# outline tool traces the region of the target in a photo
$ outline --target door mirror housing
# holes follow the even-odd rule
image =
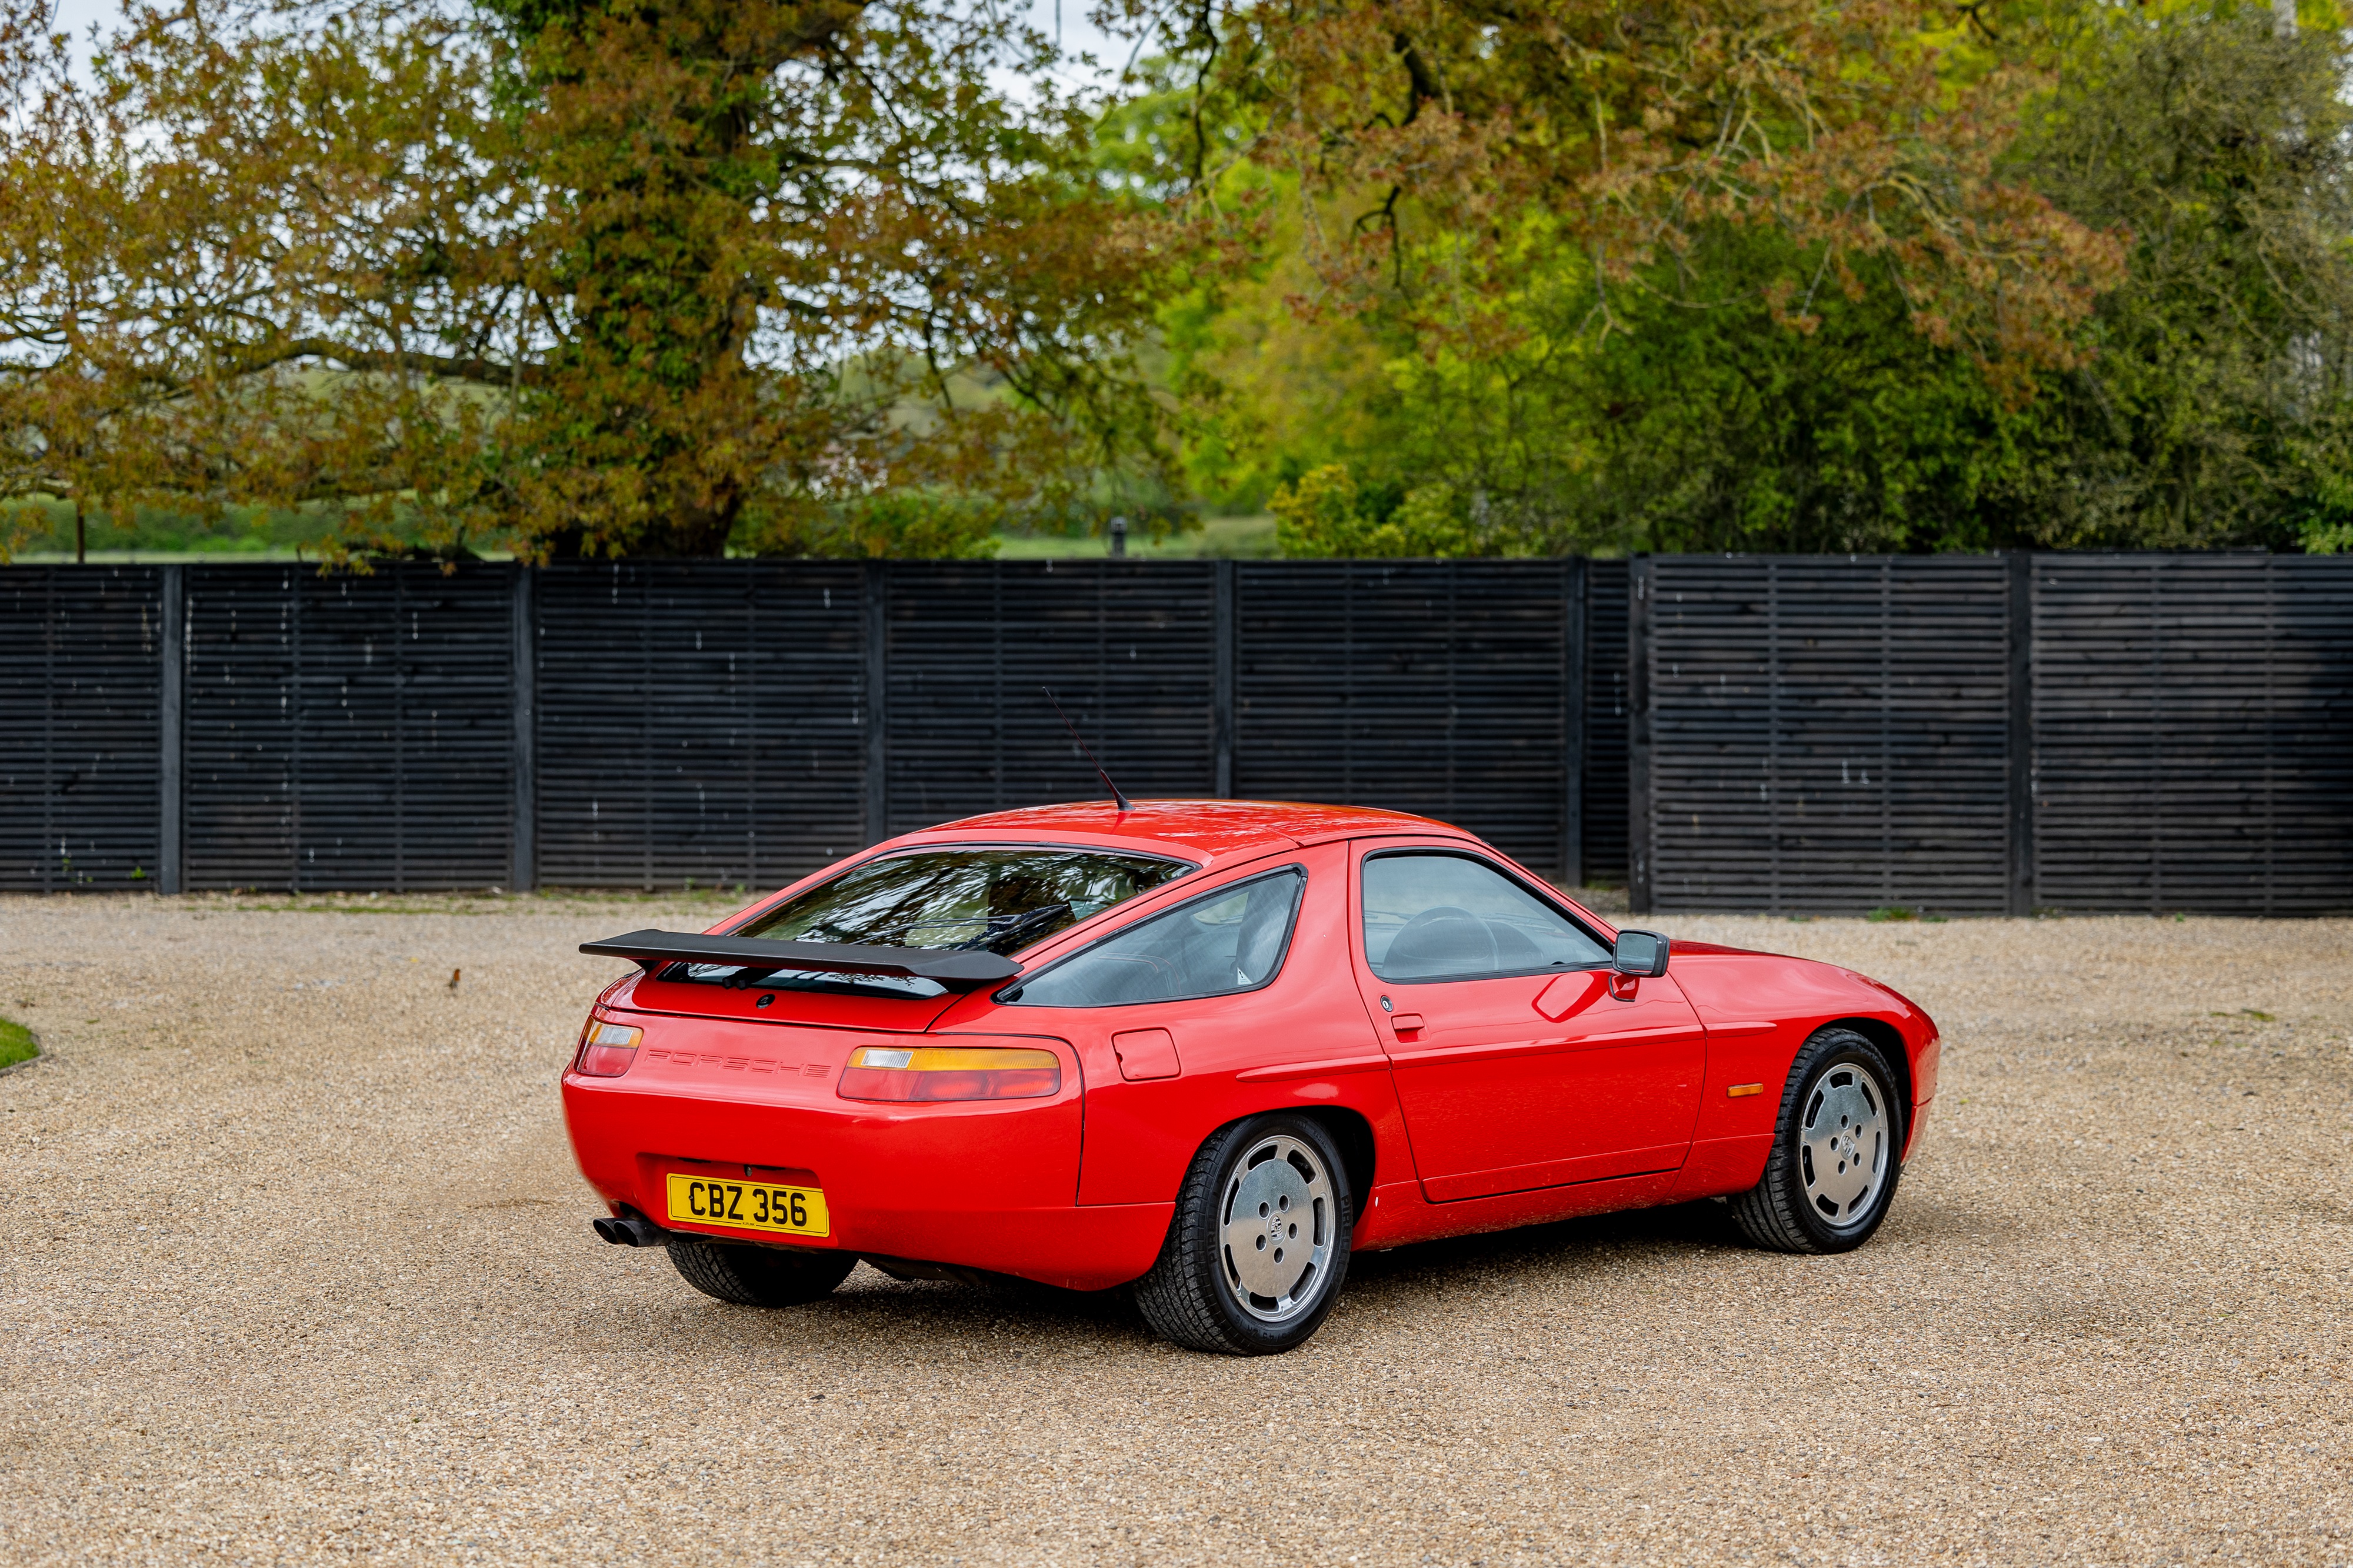
[[[1617,935],[1613,954],[1613,968],[1620,973],[1639,976],[1662,976],[1667,973],[1670,952],[1670,941],[1666,935],[1653,931],[1622,929]]]

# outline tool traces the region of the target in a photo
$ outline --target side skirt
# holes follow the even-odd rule
[[[1590,1215],[1647,1207],[1681,1200],[1673,1195],[1678,1173],[1671,1171],[1437,1204],[1425,1200],[1419,1183],[1411,1180],[1376,1186],[1353,1240],[1354,1250],[1370,1251],[1451,1237],[1497,1231]]]

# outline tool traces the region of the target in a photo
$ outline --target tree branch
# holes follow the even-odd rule
[[[478,355],[443,355],[413,351],[360,350],[322,336],[280,340],[247,350],[232,361],[234,374],[250,374],[303,359],[328,360],[353,372],[385,374],[421,374],[447,380],[505,386],[518,384],[537,389],[550,384],[545,366],[529,363],[510,363]]]

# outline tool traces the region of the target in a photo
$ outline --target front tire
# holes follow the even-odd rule
[[[1785,1252],[1819,1255],[1850,1251],[1869,1239],[1883,1221],[1900,1181],[1905,1109],[1893,1089],[1897,1080],[1878,1046],[1852,1029],[1831,1026],[1818,1031],[1799,1052],[1787,1080],[1771,1152],[1759,1185],[1730,1200],[1731,1214],[1744,1235],[1757,1246]]]
[[[832,1293],[859,1261],[854,1255],[807,1251],[792,1251],[745,1244],[728,1244],[673,1232],[665,1244],[671,1262],[681,1277],[700,1292],[733,1305],[778,1308],[807,1304]]]
[[[1312,1337],[1334,1307],[1346,1270],[1354,1215],[1345,1166],[1328,1132],[1313,1118],[1274,1113],[1248,1119],[1219,1131],[1198,1152],[1182,1184],[1166,1240],[1154,1267],[1134,1287],[1136,1303],[1148,1324],[1169,1341],[1188,1349],[1235,1355],[1272,1354],[1290,1350]]]

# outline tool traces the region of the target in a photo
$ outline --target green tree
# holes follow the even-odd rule
[[[166,314],[176,272],[171,258],[122,242],[141,223],[120,151],[126,141],[121,124],[76,81],[68,38],[50,31],[44,9],[0,9],[0,91],[16,109],[0,125],[0,558],[50,523],[45,500],[67,511],[77,549],[92,515],[128,512],[151,492],[175,491],[201,471],[187,437],[218,409],[203,366],[174,335]],[[130,312],[120,303],[136,295],[161,308]]]
[[[382,547],[396,531],[450,550],[494,535],[531,552],[714,553],[727,547],[808,552],[933,531],[870,528],[876,496],[949,496],[958,516],[1067,502],[1122,466],[1157,471],[1156,416],[1132,360],[1155,285],[1154,256],[1085,163],[1085,114],[1046,89],[1008,97],[998,77],[1041,70],[1049,47],[1000,11],[924,0],[663,0],[631,5],[507,4],[472,15],[400,0],[282,12],[214,0],[135,8],[97,57],[90,142],[17,170],[21,188],[72,194],[97,166],[115,173],[121,222],[87,268],[95,316],[163,327],[161,396],[185,493],[213,502],[329,503],[352,548]],[[153,447],[154,431],[115,426],[118,447]],[[970,403],[955,395],[960,372],[992,389]],[[0,359],[35,357],[21,333]]]
[[[1469,0],[1355,1],[1314,9],[1243,5],[1162,36],[1172,52],[1155,70],[1148,132],[1124,140],[1188,223],[1215,219],[1229,261],[1168,314],[1196,473],[1244,497],[1339,462],[1367,498],[1442,486],[1476,510],[1479,549],[1509,552],[1725,541],[1757,547],[1852,547],[1858,539],[1960,537],[1975,524],[1942,498],[1951,470],[1973,463],[1949,445],[2008,427],[2044,376],[2081,359],[2080,323],[2119,269],[2121,237],[2076,221],[1999,167],[2024,101],[2045,79],[1925,5],[1689,4],[1638,16],[1586,0],[1499,9]],[[1910,427],[1931,406],[1941,426],[1930,436]]]
[[[1630,550],[1830,552],[1989,549],[2026,542],[2034,519],[2021,489],[2043,434],[2043,405],[2007,399],[1964,352],[1924,342],[1909,324],[1902,289],[1883,274],[1816,300],[1807,331],[1791,331],[1755,293],[1729,287],[1714,305],[1694,305],[1666,289],[1629,310],[1625,331],[1575,363],[1563,401],[1579,412],[1585,462],[1552,499],[1567,534],[1588,544]],[[1770,274],[1784,263],[1777,237],[1728,228],[1705,236],[1690,258],[1695,274],[1729,280]]]
[[[1696,6],[1613,51],[1588,26],[1561,47],[1599,72],[1593,135],[1573,134],[1533,64],[1427,52],[1413,6],[1368,11],[1394,25],[1389,47],[1316,57],[1373,110],[1361,126],[1324,119],[1316,158],[1282,164],[1283,135],[1261,130],[1315,93],[1238,67],[1187,96],[1181,73],[1163,67],[1153,135],[1164,190],[1181,191],[1198,149],[1217,205],[1256,222],[1257,254],[1190,294],[1167,320],[1196,417],[1188,455],[1205,487],[1251,502],[1321,468],[1345,464],[1361,517],[1385,521],[1407,491],[1436,483],[1483,502],[1479,549],[1935,550],[2031,545],[2353,545],[2348,445],[2347,34],[2327,15],[2284,37],[2270,9],[2059,6],[1981,7],[1960,19],[1874,10],[1841,41],[1802,10],[1777,9],[1808,48],[1843,47],[1839,71],[1793,68],[1788,49],[1747,40],[1747,74],[1717,75],[1703,45],[1741,37],[1739,18]],[[1818,110],[1799,89],[1911,107],[1893,121],[1933,132],[1883,142],[1859,119],[1834,136],[1851,155],[1777,173],[1765,159],[1599,171],[1599,127],[1627,123],[1641,97],[1615,73],[1648,59],[1670,100],[1721,107],[1719,122],[1803,128]],[[1893,208],[1879,239],[1746,205],[1766,189],[1871,205],[1912,184],[1923,206]],[[1968,203],[2014,226],[1974,257],[1938,245]],[[1368,147],[1419,136],[1388,184],[1343,180]],[[1220,36],[1220,59],[1300,47],[1268,26]],[[1623,210],[1598,231],[1576,191],[1603,190]],[[2002,268],[2021,268],[2030,311],[2018,314]],[[1466,142],[1448,164],[1431,116]],[[1504,126],[1499,79],[1525,86]],[[1532,167],[1555,181],[1542,199],[1525,194]],[[1535,137],[1537,110],[1555,114],[1553,140]]]
[[[2335,25],[2283,32],[2267,7],[2088,11],[2066,44],[2066,71],[2019,150],[2018,167],[2055,202],[2092,222],[2126,227],[2135,237],[2126,279],[2100,301],[2085,339],[2094,352],[2076,372],[2053,381],[2047,447],[2026,495],[2039,539],[2064,545],[2329,544],[2353,519],[2353,105],[2348,105],[2348,35]]]
[[[1270,505],[1277,517],[1280,553],[1293,558],[1449,558],[1500,552],[1451,488],[1440,482],[1393,498],[1368,496],[1360,490],[1345,465],[1334,464],[1314,469],[1275,491]]]

